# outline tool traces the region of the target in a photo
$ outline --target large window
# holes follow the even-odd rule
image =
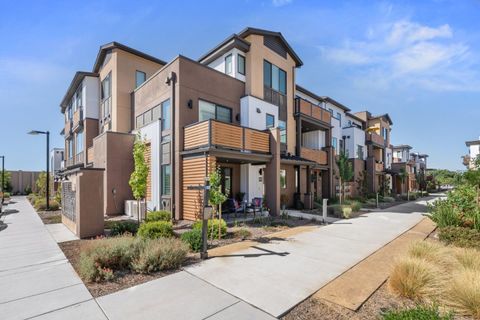
[[[268,114],[267,112],[266,117],[266,128],[273,128],[275,125],[275,119],[274,115]]]
[[[162,176],[161,185],[162,195],[170,195],[171,193],[171,166],[169,165],[162,165]]]
[[[280,185],[282,189],[286,189],[287,187],[286,174],[286,170],[282,169],[280,171]]]
[[[81,83],[75,94],[74,101],[75,99],[75,111],[83,106],[82,95],[82,86]]]
[[[245,57],[242,55],[238,54],[237,57],[237,69],[239,74],[245,75],[246,71],[245,73],[246,68],[245,61]]]
[[[137,70],[135,75],[136,87],[140,86],[142,84],[146,81],[146,73],[141,71],[139,71]]]
[[[265,86],[286,95],[286,72],[283,70],[265,60],[264,61],[264,86]]]
[[[231,74],[232,72],[232,55],[230,54],[225,57],[225,73],[227,74]]]
[[[73,156],[73,141],[72,139],[68,139],[67,141],[68,153],[68,158],[72,158]]]
[[[362,145],[357,145],[357,158],[363,160],[364,158],[364,149]]]
[[[171,126],[171,111],[170,100],[165,100],[167,101],[162,102],[161,107],[162,112],[161,119],[162,119],[161,122],[162,130],[170,130]]]
[[[76,148],[76,153],[78,154],[82,152],[83,150],[83,131],[81,131],[76,134],[76,143],[75,141]]]
[[[338,153],[337,146],[337,139],[336,137],[332,137],[332,146],[334,150]]]
[[[286,122],[281,120],[278,121],[278,126],[280,130],[280,142],[283,143],[287,143],[286,126]]]
[[[101,94],[102,106],[102,110],[101,110],[103,118],[109,117],[111,110],[110,111],[111,105],[111,73],[110,73],[102,80],[101,85]]]
[[[202,121],[210,119],[215,119],[220,121],[232,123],[232,111],[230,108],[219,105],[205,101],[199,99],[199,121]]]

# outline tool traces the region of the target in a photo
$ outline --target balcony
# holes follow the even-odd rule
[[[77,154],[75,157],[75,165],[83,164],[84,162],[84,152],[82,151],[78,153]]]
[[[66,138],[67,137],[71,136],[72,132],[72,120],[67,120],[65,124],[64,134]]]
[[[296,98],[295,103],[295,113],[298,114],[303,114],[310,117],[323,122],[326,123],[330,124],[331,122],[331,113],[317,105],[315,105],[305,100],[300,98]]]
[[[72,127],[73,132],[76,132],[82,129],[83,127],[83,109],[84,108],[80,107],[74,112],[73,116],[73,120],[72,124],[73,128]]]
[[[76,158],[72,157],[66,160],[65,161],[65,168],[67,168],[72,167],[75,163],[75,159]]]
[[[371,133],[366,132],[366,141],[370,143],[372,143],[378,146],[383,147],[385,146],[385,142],[383,138],[378,134],[373,132]]]
[[[315,162],[322,165],[328,165],[328,153],[325,151],[321,150],[317,150],[304,147],[301,147],[300,151],[301,155],[301,157]]]
[[[94,160],[94,150],[93,146],[87,149],[87,162],[88,164],[92,164]]]
[[[184,127],[184,150],[189,150],[212,147],[216,148],[227,149],[243,152],[270,153],[270,138],[268,132],[261,131],[228,123],[226,123],[210,119]]]
[[[271,88],[264,86],[264,100],[275,105],[279,106],[281,111],[284,110],[285,113],[287,109],[287,96]]]

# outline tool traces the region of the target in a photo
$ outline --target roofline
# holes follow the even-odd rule
[[[98,73],[82,71],[77,71],[74,76],[60,104],[60,107],[62,111],[62,114],[65,110],[68,103],[68,102],[76,90],[77,88],[86,76],[94,77],[98,77],[99,75]]]
[[[287,48],[288,53],[290,54],[296,63],[296,67],[301,67],[303,64],[303,62],[286,40],[283,36],[281,32],[275,32],[267,30],[256,28],[251,27],[247,27],[239,33],[237,34],[242,38],[246,37],[251,34],[256,34],[265,35],[276,36],[280,37],[280,38]]]
[[[297,90],[314,98],[322,102],[324,101],[324,98],[320,96],[319,96],[303,87],[297,84],[296,85],[296,90]]]
[[[232,35],[228,37],[219,44],[205,54],[201,56],[197,61],[201,63],[209,57],[225,46],[231,41],[239,41],[241,45],[242,45],[248,48],[246,51],[248,51],[249,48],[251,44],[246,40],[240,37],[236,34],[232,34]]]
[[[166,62],[162,60],[140,51],[132,48],[120,43],[114,41],[109,43],[108,43],[101,46],[97,55],[93,68],[93,72],[98,72],[105,56],[107,51],[116,48],[124,51],[138,56],[147,60],[149,60],[162,65],[166,65]]]
[[[392,146],[392,149],[406,149],[410,150],[414,148],[409,145],[398,145],[396,146]]]
[[[364,120],[358,117],[352,113],[348,112],[346,112],[346,115],[354,119],[363,123],[364,125],[366,122]]]
[[[472,141],[467,141],[465,142],[466,146],[477,145],[479,145],[480,144],[480,140],[470,140]]]
[[[333,104],[342,109],[346,112],[348,112],[352,110],[350,109],[344,105],[335,100],[334,99],[327,96],[325,96],[323,97],[324,101],[331,102],[329,103]]]
[[[327,96],[320,96],[297,84],[296,87],[297,90],[311,96],[312,97],[322,102],[329,102],[335,105],[340,108],[346,112],[348,112],[352,110],[335,100]],[[361,120],[362,122],[364,121],[362,120]]]
[[[390,117],[388,113],[387,113],[380,115],[372,116],[371,119],[375,119],[384,117],[387,118],[388,121],[390,125],[393,125],[393,122]]]

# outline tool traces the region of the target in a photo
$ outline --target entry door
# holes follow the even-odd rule
[[[233,174],[232,173],[233,169],[229,167],[222,167],[220,168],[221,172],[221,179],[222,193],[224,193],[227,197],[228,198],[233,198],[232,192],[232,188],[233,184],[232,179]]]

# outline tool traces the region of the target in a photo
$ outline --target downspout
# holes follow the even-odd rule
[[[172,216],[172,220],[175,220],[176,214],[175,191],[175,143],[176,139],[175,128],[176,130],[175,123],[175,93],[176,75],[174,72],[170,72],[169,76],[167,77],[166,82],[172,89],[171,94],[171,102],[170,106],[171,110],[171,145],[170,149],[171,153],[171,157],[170,161],[171,165],[171,200]]]

